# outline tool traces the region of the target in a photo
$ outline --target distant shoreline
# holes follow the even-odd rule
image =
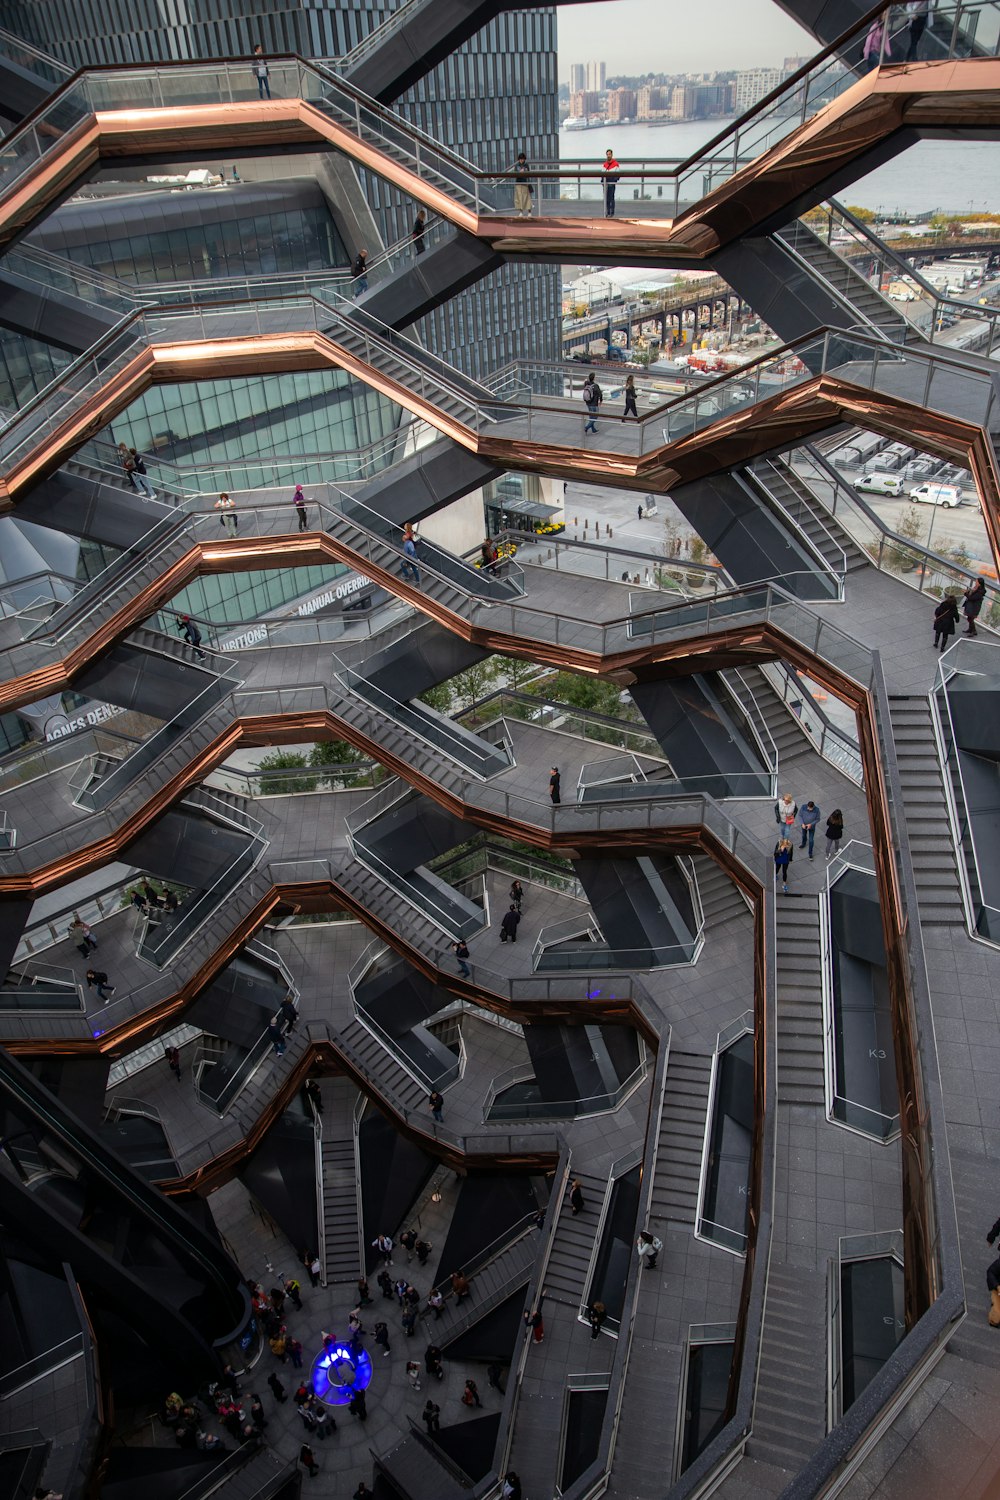
[[[559,132],[573,134],[587,130],[604,128],[611,129],[654,128],[658,129],[700,123],[711,124],[719,128],[739,117],[733,115],[725,116],[687,117],[680,119],[632,120],[627,122],[615,121],[604,121],[591,125],[579,126],[567,131],[565,122],[560,123]]]

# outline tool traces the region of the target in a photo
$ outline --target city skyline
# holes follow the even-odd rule
[[[560,83],[569,84],[572,65],[603,60],[609,76],[640,76],[648,72],[707,72],[777,66],[785,55],[813,55],[818,49],[814,38],[776,6],[775,0],[708,0],[698,11],[698,26],[689,26],[687,13],[675,6],[677,21],[684,20],[684,29],[671,30],[672,10],[656,0],[603,0],[599,3],[573,7],[571,26],[563,15],[558,17],[558,74]]]

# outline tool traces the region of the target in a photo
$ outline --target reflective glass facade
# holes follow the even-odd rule
[[[143,283],[322,269],[348,265],[349,257],[326,202],[314,180],[302,178],[285,183],[233,183],[210,190],[142,190],[69,203],[50,218],[30,237],[32,243],[126,281]]]
[[[160,453],[175,461],[232,461],[242,458],[346,451],[361,447],[396,430],[400,409],[380,395],[337,369],[312,372],[250,377],[224,381],[155,386],[130,405],[107,433],[115,443],[123,441],[147,453]]]
[[[71,355],[51,345],[0,327],[0,408],[11,409],[23,405],[33,397],[73,360]]]

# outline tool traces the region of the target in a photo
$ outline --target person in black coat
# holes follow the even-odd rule
[[[944,650],[948,640],[954,632],[959,619],[959,612],[956,600],[952,595],[946,595],[938,604],[934,613],[934,646],[940,651]]]
[[[552,767],[549,782],[549,791],[551,802],[555,805],[559,805],[561,801],[561,778],[560,773],[557,767]]]
[[[516,906],[512,904],[502,920],[500,938],[502,942],[510,941],[516,943],[518,926],[521,916]]]
[[[982,608],[986,592],[986,585],[982,576],[970,582],[966,589],[962,608],[967,620],[967,627],[966,634],[970,636],[976,636],[977,632],[975,622]]]

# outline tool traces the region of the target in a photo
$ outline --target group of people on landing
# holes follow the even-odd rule
[[[510,174],[514,181],[514,208],[518,217],[532,216],[533,200],[534,189],[531,170],[525,151],[520,151]],[[620,178],[620,165],[609,147],[600,168],[602,197],[604,202],[605,217],[614,217],[616,188]]]
[[[956,598],[950,593],[941,598],[934,611],[934,646],[940,651],[944,650],[960,619],[959,607]],[[981,612],[986,592],[985,579],[981,576],[969,582],[964,594],[961,609],[967,620],[966,636],[977,637],[976,620]]]
[[[783,892],[788,893],[789,867],[794,857],[794,850],[791,838],[797,819],[801,830],[800,850],[807,849],[809,861],[813,859],[816,828],[821,820],[821,812],[815,801],[810,800],[800,808],[791,795],[787,793],[780,796],[774,807],[775,818],[780,830],[779,838],[774,849],[775,878],[781,881]],[[843,812],[836,808],[828,817],[826,825],[826,854],[827,860],[838,852],[844,829]]]

